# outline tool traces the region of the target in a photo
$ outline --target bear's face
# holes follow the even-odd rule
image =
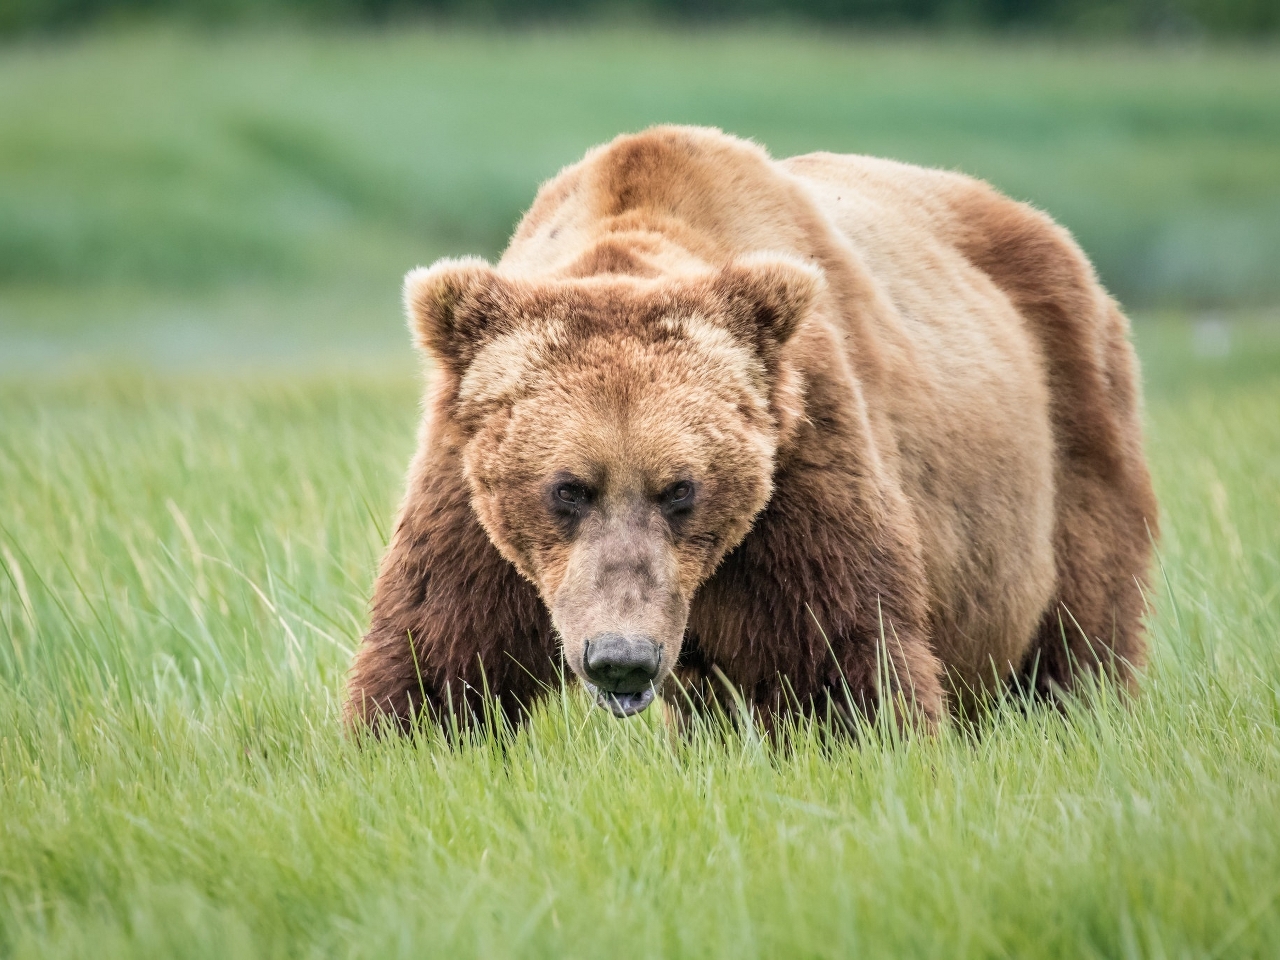
[[[537,283],[506,278],[479,261],[447,261],[409,276],[405,294],[420,340],[448,379],[449,410],[476,514],[497,549],[537,586],[562,639],[565,661],[617,716],[643,711],[677,661],[693,596],[727,552],[741,541],[772,492],[774,458],[789,393],[797,389],[781,363],[780,348],[820,289],[821,276],[809,266],[789,260],[756,260],[692,278],[641,284],[616,278]]]

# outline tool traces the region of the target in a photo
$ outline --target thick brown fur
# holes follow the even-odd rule
[[[766,721],[779,710],[849,707],[873,714],[889,701],[897,718],[926,726],[1013,682],[1054,697],[1100,669],[1127,685],[1145,658],[1141,611],[1157,511],[1142,451],[1137,370],[1126,321],[1069,235],[1044,215],[963,176],[867,158],[817,154],[776,162],[757,146],[708,129],[663,127],[605,144],[543,187],[499,264],[447,260],[406,280],[406,303],[418,343],[435,361],[423,430],[403,507],[374,592],[372,623],[352,666],[347,714],[350,723],[406,722],[420,711],[471,721],[488,695],[516,720],[565,665],[580,675],[590,638],[618,624],[660,646],[667,697],[722,698],[727,684]],[[563,476],[584,488],[571,510],[555,499]],[[662,497],[696,489],[696,506],[675,515]]]

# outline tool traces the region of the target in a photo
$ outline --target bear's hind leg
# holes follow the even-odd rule
[[[1101,364],[1073,357],[1071,379],[1058,378],[1055,388],[1057,459],[1055,470],[1056,527],[1055,532],[1056,598],[1044,615],[1023,670],[1024,689],[1054,699],[1077,688],[1081,676],[1103,674],[1130,688],[1147,655],[1143,617],[1146,606],[1146,585],[1156,535],[1157,507],[1142,448],[1137,366],[1122,313],[1105,298],[1091,323],[1076,326],[1076,336],[1089,336],[1078,353],[1101,359]]]
[[[1113,514],[1126,512],[1103,491],[1095,489],[1093,503],[1087,508],[1080,504],[1060,515],[1057,542],[1058,592],[1046,610],[1028,654],[1018,684],[1025,692],[1053,701],[1077,689],[1081,676],[1101,674],[1131,688],[1138,670],[1146,661],[1146,642],[1142,618],[1145,608],[1145,587],[1150,546],[1149,535],[1140,516],[1130,516],[1124,528],[1112,527]],[[1108,509],[1099,509],[1100,499]]]

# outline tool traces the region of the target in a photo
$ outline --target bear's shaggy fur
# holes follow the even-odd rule
[[[756,145],[704,128],[661,127],[599,147],[544,186],[497,266],[461,259],[409,274],[405,297],[413,331],[435,365],[408,492],[376,585],[370,626],[351,667],[348,722],[405,724],[417,712],[473,718],[487,695],[513,720],[556,678],[561,663],[583,676],[587,646],[605,630],[646,637],[658,652],[660,691],[680,683],[695,703],[733,688],[766,722],[780,709],[819,710],[852,702],[870,714],[891,701],[897,717],[928,725],[1011,682],[1053,698],[1100,670],[1127,685],[1144,659],[1143,593],[1157,511],[1142,448],[1137,368],[1126,321],[1067,232],[1040,213],[968,177],[865,157],[813,154],[776,162]]]

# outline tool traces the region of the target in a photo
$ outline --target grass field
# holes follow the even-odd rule
[[[223,38],[135,35],[0,51],[0,957],[504,956],[717,957],[1265,957],[1280,954],[1280,322],[1273,306],[1280,172],[1280,76],[1273,51],[1083,51],[914,42],[636,36]],[[337,727],[342,680],[413,442],[418,385],[395,304],[400,270],[445,251],[492,251],[538,180],[593,141],[658,118],[722,123],[785,152],[822,147],[882,152],[981,172],[1063,215],[1141,303],[1138,342],[1146,367],[1150,451],[1164,514],[1149,667],[1140,696],[1127,706],[1105,697],[1069,716],[998,714],[978,735],[830,746],[805,728],[781,751],[741,735],[671,744],[653,715],[619,724],[573,691],[551,698],[527,731],[454,750],[430,737],[357,747]],[[1151,236],[1176,236],[1201,280],[1124,265]],[[1212,265],[1240,256],[1239,291]],[[793,96],[841,79],[820,103]]]
[[[415,385],[411,375],[333,374],[10,377],[0,387],[0,560],[0,954],[8,956],[591,956],[1028,956],[1263,957],[1280,948],[1280,330],[1273,319],[1233,325],[1228,356],[1199,356],[1192,327],[1174,320],[1142,328],[1152,384],[1150,444],[1166,518],[1151,664],[1141,696],[1129,709],[1109,702],[1069,719],[1000,717],[976,743],[952,731],[933,741],[822,750],[811,735],[781,755],[742,738],[671,748],[652,719],[618,724],[571,693],[512,742],[452,751],[431,740],[356,748],[338,734],[338,696],[401,473],[413,443]]]

